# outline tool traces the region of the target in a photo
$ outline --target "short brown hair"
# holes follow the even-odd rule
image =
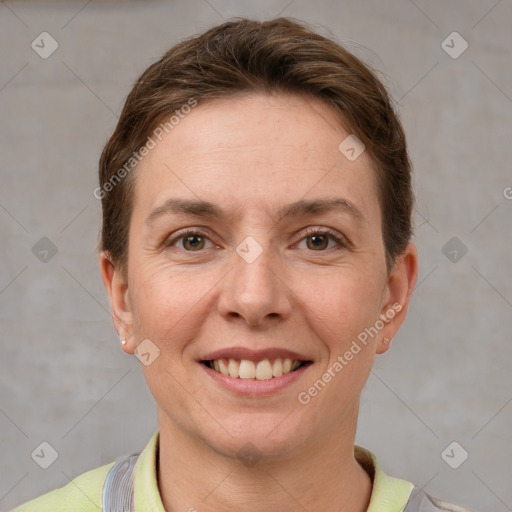
[[[140,76],[127,98],[116,128],[104,148],[100,159],[99,172],[103,219],[100,249],[108,252],[112,261],[125,271],[127,267],[127,252],[136,165],[132,173],[125,165],[147,142],[150,135],[157,126],[193,100],[199,104],[207,100],[232,96],[239,93],[284,93],[305,95],[322,100],[338,113],[343,126],[363,142],[376,170],[382,216],[382,231],[388,269],[404,250],[412,235],[411,220],[413,201],[411,170],[403,129],[385,88],[376,75],[362,61],[335,42],[313,31],[303,23],[285,17],[262,22],[238,17],[210,29],[201,35],[187,39],[174,46]]]

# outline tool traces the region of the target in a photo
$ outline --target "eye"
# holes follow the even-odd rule
[[[334,242],[335,249],[346,248],[347,244],[333,231],[326,229],[313,228],[306,231],[304,238],[300,242],[306,241],[306,248],[320,253],[333,248],[332,246],[329,246],[329,242]]]
[[[198,231],[186,231],[174,237],[166,243],[167,248],[168,247],[176,246],[177,243],[179,248],[189,252],[198,252],[205,248],[206,243],[211,242],[207,236],[203,233]]]
[[[307,249],[317,252],[326,252],[332,249],[340,249],[349,247],[347,242],[335,232],[329,229],[311,228],[305,232],[305,233],[299,244],[305,241]],[[206,234],[200,231],[194,230],[190,230],[179,233],[170,239],[165,245],[167,247],[176,247],[188,252],[199,252],[204,249],[210,248],[214,245]],[[211,243],[209,248],[207,243]]]

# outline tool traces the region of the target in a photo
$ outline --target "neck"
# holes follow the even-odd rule
[[[341,431],[336,436],[330,436],[306,448],[297,449],[294,454],[276,461],[263,458],[252,464],[243,464],[239,459],[227,457],[216,452],[202,441],[192,437],[160,414],[160,433],[158,471],[159,489],[166,512],[188,511],[213,512],[222,511],[273,512],[282,512],[302,510],[320,510],[328,512],[366,512],[370,500],[372,485],[371,479],[354,457],[355,425],[352,433]]]

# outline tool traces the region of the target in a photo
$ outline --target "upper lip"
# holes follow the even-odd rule
[[[209,353],[200,359],[203,361],[210,361],[220,359],[229,359],[229,358],[243,360],[260,361],[266,359],[287,358],[298,361],[310,361],[311,359],[291,350],[275,347],[264,349],[254,350],[238,346],[222,349]]]

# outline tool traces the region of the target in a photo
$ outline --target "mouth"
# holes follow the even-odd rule
[[[240,359],[228,357],[202,360],[201,363],[220,374],[235,379],[254,380],[263,381],[278,378],[312,364],[312,361],[308,360],[293,359],[288,357],[263,358],[259,360],[247,359]]]

